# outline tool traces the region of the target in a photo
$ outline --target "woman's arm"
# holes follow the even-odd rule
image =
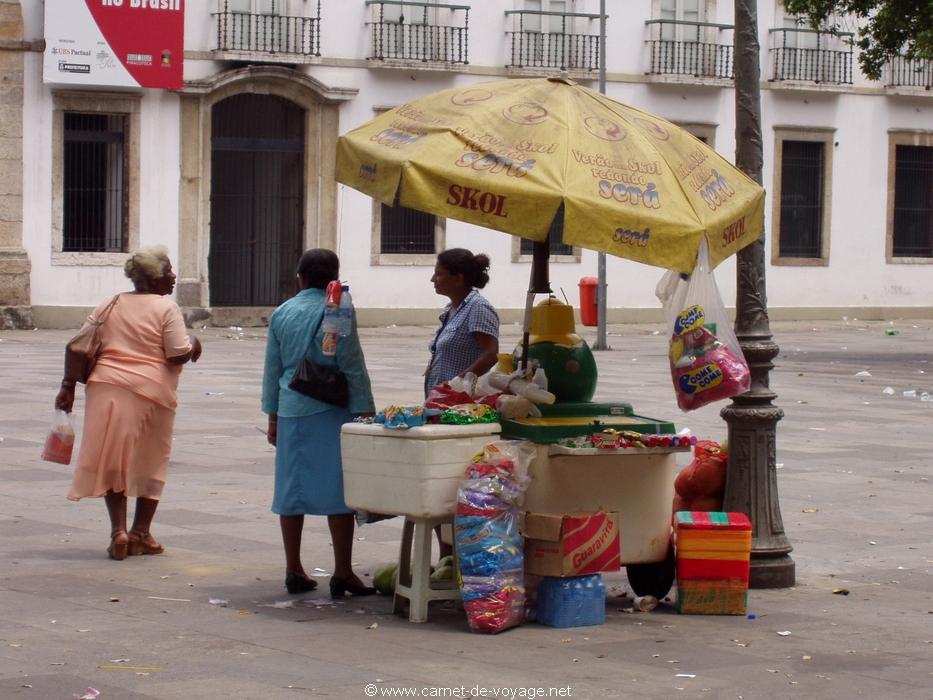
[[[499,345],[498,338],[481,332],[474,332],[472,335],[481,349],[482,353],[476,361],[460,373],[460,377],[470,372],[479,377],[495,366],[498,360],[498,356]]]
[[[197,362],[202,353],[202,347],[198,338],[192,334],[189,334],[189,340],[191,344],[191,348],[187,353],[166,358],[170,365],[182,365],[186,363],[190,360],[192,362]]]
[[[60,390],[57,395],[55,401],[55,408],[68,413],[72,411],[75,395],[75,381],[67,379],[63,379]]]

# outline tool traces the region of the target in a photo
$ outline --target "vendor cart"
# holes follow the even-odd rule
[[[653,595],[660,599],[669,593],[675,575],[673,551],[670,540],[671,509],[674,492],[673,483],[676,470],[676,452],[689,451],[689,447],[638,447],[604,448],[567,446],[577,438],[607,431],[625,431],[644,434],[674,434],[673,423],[635,415],[630,405],[624,403],[606,404],[583,402],[547,406],[544,418],[502,421],[502,438],[529,439],[536,444],[536,456],[530,467],[531,480],[525,495],[524,511],[543,513],[589,513],[601,510],[618,513],[621,536],[621,561],[635,595]]]

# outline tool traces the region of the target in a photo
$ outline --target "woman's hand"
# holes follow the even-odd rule
[[[197,337],[193,335],[189,335],[190,340],[192,345],[191,358],[191,362],[197,362],[202,354],[202,347],[201,343]]]
[[[75,385],[73,382],[63,381],[60,390],[55,399],[55,408],[63,411],[67,413],[71,413],[73,406],[75,395]]]
[[[193,335],[188,335],[191,345],[191,349],[183,354],[167,358],[168,363],[174,365],[182,365],[190,361],[195,362],[201,357],[202,351],[202,346],[198,338]]]
[[[268,417],[267,440],[270,445],[276,446],[277,440],[277,415],[271,413]]]

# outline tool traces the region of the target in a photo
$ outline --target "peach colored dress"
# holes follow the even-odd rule
[[[123,293],[101,327],[102,351],[85,388],[86,406],[81,446],[72,483],[67,496],[71,500],[103,496],[107,491],[126,492],[127,496],[159,499],[165,484],[177,398],[176,391],[182,366],[170,364],[166,359],[187,353],[191,346],[180,309],[170,298],[154,294]],[[89,319],[97,318],[113,298],[108,298],[97,307]]]

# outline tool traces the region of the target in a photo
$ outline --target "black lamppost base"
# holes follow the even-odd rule
[[[749,587],[753,589],[776,588],[787,588],[795,585],[795,563],[789,555],[783,555],[775,558],[769,557],[756,557],[753,553],[750,569]]]

